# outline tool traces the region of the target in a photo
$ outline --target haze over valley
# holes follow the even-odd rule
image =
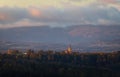
[[[0,29],[0,44],[1,42],[0,48],[1,50],[14,49],[37,49],[37,50],[41,49],[45,50],[49,50],[49,49],[58,51],[63,50],[69,45],[71,44],[73,48],[73,50],[78,51],[87,52],[106,51],[104,52],[119,51],[120,49],[120,40],[119,42],[120,36],[120,26],[116,25],[113,26],[113,25],[108,26],[104,25],[98,25],[100,26],[92,25],[75,25],[77,26],[59,27],[54,27],[44,26],[26,27],[20,27],[14,28]]]

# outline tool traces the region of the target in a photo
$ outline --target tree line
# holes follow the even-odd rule
[[[0,54],[0,77],[37,77],[74,77],[120,77],[120,51],[108,53],[87,53],[73,52],[70,54],[65,53],[64,51],[58,52],[57,52],[50,50],[46,51],[40,50],[38,52],[34,52],[36,51],[30,49],[25,52],[21,52],[18,50],[8,50],[8,52],[4,54]]]

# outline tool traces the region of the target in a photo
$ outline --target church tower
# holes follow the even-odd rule
[[[72,48],[70,44],[69,46],[65,51],[66,54],[71,54],[72,52]]]

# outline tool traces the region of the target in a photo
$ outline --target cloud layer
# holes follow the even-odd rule
[[[35,0],[37,1],[29,0],[22,0],[18,1],[14,0],[1,0],[0,3],[0,28],[9,28],[13,27],[30,26],[40,26],[47,25],[55,27],[65,27],[71,25],[84,25],[88,24],[99,25],[120,25],[120,1],[118,0],[51,0]]]

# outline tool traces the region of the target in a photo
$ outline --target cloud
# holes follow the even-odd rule
[[[26,19],[22,19],[24,20],[19,21],[9,24],[0,24],[0,28],[4,28],[2,29],[7,28],[22,27],[26,27],[37,26],[46,26],[44,23],[40,22],[34,22],[30,20]]]
[[[101,0],[102,4],[104,4],[110,7],[113,7],[120,11],[120,0]]]
[[[111,7],[113,7],[117,9],[119,12],[120,10],[120,5],[111,5]]]
[[[112,4],[116,4],[120,2],[119,0],[100,0],[104,3]]]
[[[28,14],[26,9],[22,8],[11,8],[7,7],[3,7],[1,8],[0,9],[0,14],[2,18],[2,21],[0,21],[1,24],[10,24],[21,20],[26,18],[27,16],[28,18]],[[3,19],[4,17],[4,21]]]
[[[67,6],[86,6],[97,2],[100,0],[34,0],[36,1],[32,0],[0,0],[0,6],[17,7],[15,6],[22,8],[20,7],[24,8],[23,7],[27,8],[31,6],[40,7],[47,7],[52,6],[58,8],[65,8]]]
[[[120,11],[117,9],[113,7],[106,7],[106,5],[98,4],[94,4],[96,5],[89,5],[89,7],[76,7],[76,6],[68,8],[60,9],[53,7],[48,7],[44,8],[40,7],[41,8],[35,7],[23,8],[13,7],[15,8],[5,7],[1,7],[0,10],[0,28],[4,27],[2,26],[10,27],[8,26],[13,27],[11,26],[15,27],[15,25],[18,26],[28,26],[28,25],[32,26],[36,26],[35,22],[36,24],[37,22],[37,26],[46,25],[57,27],[65,27],[71,25],[84,25],[82,24],[87,25],[85,24],[105,25],[118,24],[119,26],[120,22]]]
[[[43,14],[42,13],[39,9],[35,8],[29,8],[28,11],[31,16],[35,17],[39,17]]]
[[[85,6],[93,4],[97,4],[96,3],[98,4],[102,2],[104,5],[104,3],[107,4],[105,3],[110,4],[119,4],[120,2],[119,0],[34,0],[36,1],[32,0],[0,0],[0,4],[1,8],[3,6],[13,7],[17,7],[24,8],[25,7],[26,8],[31,6],[40,7],[47,7],[51,6],[60,8],[61,7],[66,7],[66,3],[67,5],[80,6]]]
[[[0,21],[4,21],[9,20],[9,19],[8,15],[4,14],[5,13],[0,13]]]
[[[118,0],[100,0],[106,3],[114,3]]]

